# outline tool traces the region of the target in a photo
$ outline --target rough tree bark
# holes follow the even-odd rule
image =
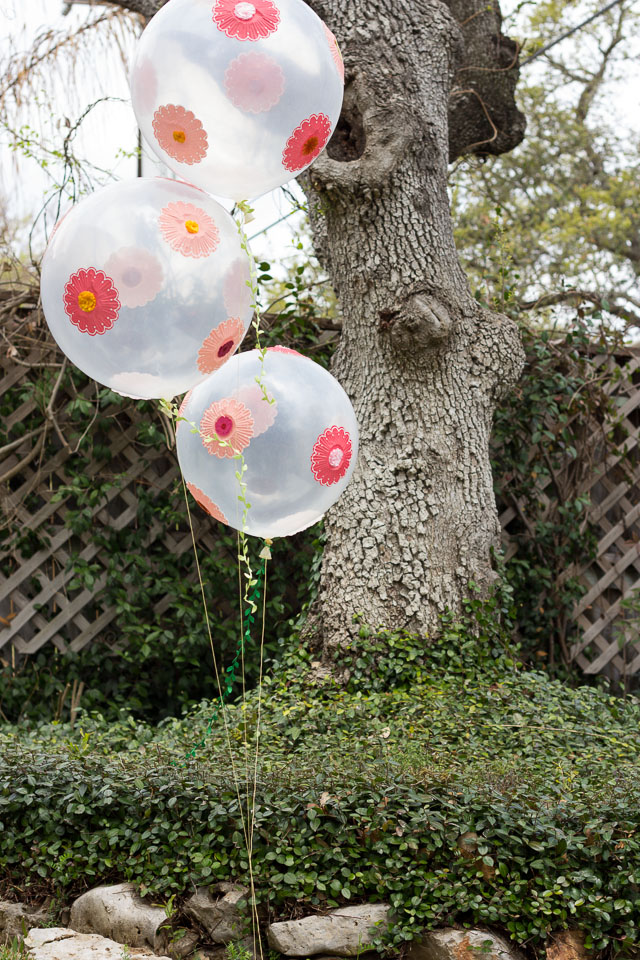
[[[465,152],[502,153],[522,140],[525,122],[513,103],[518,48],[501,34],[498,5],[476,0],[311,0],[311,5],[338,36],[346,64],[345,102],[340,124],[326,152],[302,179],[309,201],[316,250],[335,287],[343,317],[342,335],[333,370],[353,401],[362,434],[358,469],[344,495],[329,513],[320,592],[310,622],[326,651],[350,635],[354,613],[371,624],[431,633],[445,608],[458,609],[472,581],[484,590],[492,581],[491,547],[499,545],[499,528],[492,484],[488,447],[494,406],[519,376],[523,359],[517,328],[505,317],[484,311],[474,300],[456,255],[447,194],[447,162]],[[152,0],[121,0],[119,4],[149,17],[162,3]]]

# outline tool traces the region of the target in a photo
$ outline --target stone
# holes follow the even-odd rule
[[[581,930],[575,929],[571,930],[565,930],[551,933],[546,943],[546,952],[547,960],[587,960],[590,954],[586,949],[584,944],[585,936]]]
[[[199,942],[198,934],[194,930],[183,928],[163,930],[156,940],[155,950],[168,954],[174,960],[180,960],[193,954]]]
[[[48,911],[45,906],[35,908],[22,903],[18,903],[0,900],[0,945],[10,943],[15,938],[21,940],[30,928],[45,922],[48,918]]]
[[[323,916],[311,916],[296,920],[278,922],[268,926],[268,938],[269,946],[287,956],[302,957],[314,956],[320,954],[343,957],[360,956],[371,944],[371,940],[378,932],[377,927],[386,925],[390,908],[385,904],[363,904],[343,907]]]
[[[30,930],[25,942],[25,947],[33,960],[123,960],[123,944],[95,934],[82,934],[68,928],[49,928],[41,929],[35,928]],[[166,957],[158,957],[145,949],[132,947],[127,952],[135,960],[171,960]]]
[[[406,955],[406,960],[521,960],[521,955],[515,946],[505,939],[495,934],[480,930],[457,930],[450,927],[429,932],[420,940],[416,940],[410,943]]]
[[[158,928],[168,920],[163,908],[150,906],[141,900],[133,884],[124,883],[119,885],[97,887],[80,896],[72,905],[69,924],[70,928],[80,933],[94,933],[130,947],[140,947],[155,951],[161,942]]]
[[[195,894],[184,903],[184,912],[202,926],[213,943],[224,944],[245,938],[251,929],[251,919],[250,908],[246,900],[249,888],[231,883],[220,883],[210,888],[202,887],[197,889]],[[215,892],[223,896],[214,896]]]

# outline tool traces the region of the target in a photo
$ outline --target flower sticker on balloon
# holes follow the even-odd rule
[[[253,435],[254,422],[250,412],[244,404],[231,397],[212,403],[205,411],[200,422],[200,434],[202,442],[209,453],[220,458],[231,458],[241,453],[248,445]]]
[[[282,161],[285,168],[292,172],[300,171],[311,163],[325,147],[331,135],[331,124],[329,119],[324,113],[312,115],[306,119],[296,128],[287,141],[283,154]]]
[[[331,485],[339,481],[346,473],[350,465],[352,453],[352,446],[349,434],[342,428],[333,426],[328,428],[319,436],[314,445],[311,457],[311,469],[316,480],[323,485]]]
[[[225,90],[232,103],[241,110],[256,114],[268,111],[278,103],[282,96],[285,86],[285,78],[282,68],[273,58],[265,54],[252,51],[241,54],[230,63],[224,74]]]
[[[235,393],[236,397],[248,408],[254,421],[253,435],[254,439],[262,434],[274,424],[277,414],[277,404],[273,396],[265,393],[259,384],[251,384],[239,388]]]
[[[225,524],[228,524],[227,518],[217,505],[202,491],[193,483],[187,481],[186,487],[199,505],[210,515],[215,519]]]
[[[185,256],[196,258],[209,256],[218,246],[220,238],[218,229],[212,218],[202,209],[193,204],[182,201],[176,201],[168,204],[162,210],[158,221],[162,235],[173,249]]]
[[[106,262],[105,267],[113,278],[118,289],[122,305],[129,308],[134,308],[142,306],[152,301],[163,286],[164,278],[162,268],[157,258],[147,251],[143,249],[132,247],[125,247],[114,252]]]
[[[343,83],[345,75],[344,63],[336,37],[330,29],[323,22],[323,26],[327,40],[329,44],[330,50],[339,75]]]
[[[239,258],[234,260],[225,276],[223,283],[223,297],[226,309],[230,315],[242,315],[248,312],[252,305],[254,297],[251,287],[251,281],[249,263],[248,258]]]
[[[220,368],[235,351],[244,337],[244,327],[239,318],[232,317],[224,321],[214,328],[204,341],[199,351],[197,363],[199,370],[206,375]]]
[[[121,305],[116,287],[111,279],[103,271],[92,268],[79,270],[71,276],[65,285],[63,299],[65,311],[71,321],[81,333],[87,333],[91,336],[101,335],[112,328],[119,315]]]
[[[285,347],[281,345],[275,345],[267,348],[267,352],[275,352],[279,353],[300,356],[304,356],[297,351],[293,349]]]
[[[161,106],[155,111],[153,119],[153,131],[160,147],[171,157],[179,162],[191,165],[198,163],[206,156],[208,148],[208,138],[202,124],[192,112],[179,105],[168,104]]]
[[[250,3],[245,0],[216,0],[212,10],[213,21],[219,29],[231,38],[253,41],[264,39],[277,30],[280,20],[280,16],[277,6],[270,0],[254,0]]]

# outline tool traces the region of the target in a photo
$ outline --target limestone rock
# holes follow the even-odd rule
[[[546,945],[546,952],[547,960],[587,960],[589,954],[584,945],[585,937],[582,931],[575,929],[561,931],[551,934],[548,939]]]
[[[11,942],[15,938],[22,939],[30,928],[45,922],[49,916],[45,907],[34,908],[24,904],[0,900],[0,945]]]
[[[35,928],[30,931],[25,941],[25,946],[33,960],[123,960],[123,945],[95,934],[80,934],[68,928],[49,928],[41,929]],[[170,958],[162,957],[158,958],[150,952],[140,948],[132,948],[128,951],[134,960],[170,960]]]
[[[202,925],[213,943],[224,944],[245,938],[249,932],[251,927],[250,908],[246,901],[246,897],[249,891],[246,887],[229,883],[220,883],[211,888],[215,892],[224,895],[215,897],[207,887],[198,888],[196,892],[184,905],[184,912]],[[238,905],[244,901],[243,907]]]
[[[132,884],[123,883],[118,885],[97,887],[84,894],[72,905],[69,926],[78,933],[94,933],[131,947],[142,947],[155,951],[159,942],[157,929],[168,920],[163,908],[150,906],[141,900]]]
[[[343,957],[350,957],[362,954],[376,934],[375,927],[386,924],[390,908],[385,904],[365,904],[340,908],[324,916],[311,916],[298,920],[278,922],[270,925],[268,929],[268,945],[286,956],[305,957],[321,954]]]
[[[521,956],[514,945],[505,939],[489,932],[478,930],[458,930],[449,928],[428,932],[421,940],[413,941],[409,946],[406,956],[408,960],[520,960]]]

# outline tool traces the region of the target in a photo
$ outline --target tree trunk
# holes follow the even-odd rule
[[[343,316],[342,336],[333,370],[353,401],[361,432],[359,463],[349,487],[327,516],[320,594],[309,622],[316,640],[329,650],[348,636],[356,613],[370,624],[431,634],[446,608],[459,609],[473,582],[484,591],[492,581],[491,548],[499,546],[499,528],[491,476],[488,446],[495,403],[518,378],[524,359],[516,326],[506,318],[485,311],[474,301],[456,255],[447,194],[447,162],[463,153],[501,153],[521,141],[525,124],[513,101],[518,47],[501,34],[499,9],[481,0],[313,0],[309,2],[339,38],[346,65],[345,103],[339,126],[326,152],[302,179],[308,197],[316,249],[334,285]],[[148,16],[163,4],[155,0],[118,0],[118,4]]]

